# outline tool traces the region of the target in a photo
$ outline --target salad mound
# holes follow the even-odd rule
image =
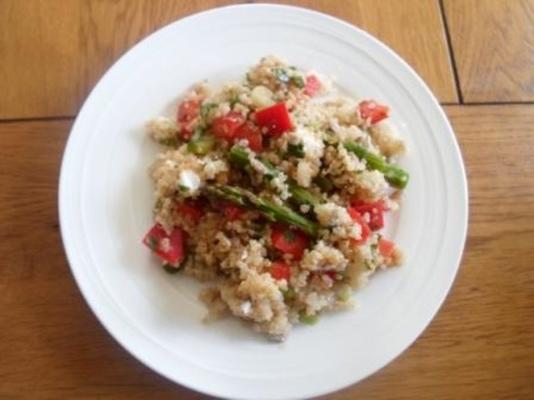
[[[328,78],[314,71],[305,72],[270,55],[261,59],[240,82],[230,82],[215,90],[209,88],[206,82],[197,83],[179,102],[175,117],[158,116],[147,124],[149,135],[163,146],[150,171],[155,187],[154,225],[143,240],[170,273],[180,272],[212,284],[199,295],[207,305],[209,318],[234,315],[275,340],[283,340],[296,323],[314,324],[322,312],[351,307],[353,290],[364,284],[373,272],[402,264],[402,251],[382,234],[386,213],[398,211],[402,191],[408,183],[408,173],[394,163],[405,150],[404,144],[388,121],[389,108],[373,100],[356,100],[339,92]]]

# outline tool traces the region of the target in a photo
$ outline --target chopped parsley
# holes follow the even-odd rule
[[[178,140],[175,138],[165,138],[167,139],[162,139],[158,141],[161,144],[165,146],[172,147],[177,147],[178,145]]]
[[[288,289],[282,290],[281,290],[284,300],[284,302],[290,302],[296,298],[296,294],[294,290],[290,287],[286,288]]]
[[[313,182],[323,191],[327,193],[331,192],[334,188],[334,186],[331,180],[324,176],[320,175],[315,178],[314,178]]]
[[[302,158],[305,156],[303,144],[301,143],[295,144],[291,144],[290,142],[287,147],[287,155],[294,156],[298,158]]]
[[[231,95],[229,100],[230,106],[231,107],[233,108],[236,104],[240,102],[239,97],[240,94],[236,92],[233,92]]]

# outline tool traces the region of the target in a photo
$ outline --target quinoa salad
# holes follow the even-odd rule
[[[353,290],[364,285],[374,272],[402,264],[403,256],[400,248],[382,234],[386,215],[399,210],[402,191],[408,183],[408,173],[394,163],[405,152],[405,145],[388,121],[389,108],[371,99],[355,99],[340,93],[328,78],[315,71],[305,72],[273,56],[263,58],[247,72],[241,81],[229,82],[217,88],[210,88],[205,81],[197,84],[178,101],[176,116],[155,118],[147,123],[148,134],[162,147],[149,172],[155,186],[154,226],[146,233],[143,242],[159,259],[167,272],[185,274],[210,284],[199,295],[208,308],[207,320],[232,314],[273,340],[284,340],[295,324],[314,324],[322,312],[351,308]]]

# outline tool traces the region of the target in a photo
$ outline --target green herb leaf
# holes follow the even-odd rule
[[[322,191],[327,193],[331,192],[334,188],[334,186],[331,180],[324,176],[317,176],[313,181]]]
[[[296,298],[296,294],[294,290],[290,287],[287,287],[289,288],[285,290],[281,290],[282,294],[283,294],[284,302],[289,302],[295,299]]]
[[[165,146],[172,147],[177,147],[178,145],[178,140],[175,138],[165,138],[167,139],[162,139],[158,141],[161,144]]]
[[[298,158],[303,158],[305,155],[303,145],[302,143],[294,144],[290,143],[287,147],[287,154],[291,156],[294,156]]]
[[[235,92],[234,91],[231,95],[229,100],[230,106],[231,107],[233,108],[235,104],[239,103],[239,93]]]

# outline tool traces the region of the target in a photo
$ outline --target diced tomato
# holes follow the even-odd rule
[[[273,278],[277,280],[286,279],[284,280],[289,280],[290,276],[290,269],[289,265],[282,261],[274,261],[271,266],[271,268],[270,272]]]
[[[228,203],[223,206],[223,212],[226,218],[231,221],[241,218],[239,217],[246,211],[243,208],[238,206],[231,203]]]
[[[185,127],[182,127],[179,133],[180,137],[185,140],[189,140],[192,137],[193,133],[191,130],[184,126]]]
[[[263,147],[262,142],[263,138],[261,132],[257,126],[250,122],[246,122],[239,127],[238,127],[235,133],[235,140],[245,139],[248,141],[250,149],[256,152],[261,152]]]
[[[379,104],[372,100],[363,100],[359,105],[359,111],[362,118],[366,120],[369,119],[370,123],[373,124],[377,123],[382,120],[388,117],[389,113],[389,109],[387,106]]]
[[[199,115],[200,103],[198,100],[186,100],[179,104],[177,115],[177,121],[181,127],[180,134],[183,139],[188,140],[192,137],[192,131],[187,125],[194,119]]]
[[[271,239],[274,247],[283,253],[292,255],[297,260],[301,259],[304,251],[309,245],[309,238],[301,231],[296,229],[292,229],[284,225],[274,225],[272,230]]]
[[[266,128],[268,134],[272,136],[276,137],[292,129],[291,120],[285,103],[282,102],[259,110],[255,112],[256,121],[261,128]]]
[[[212,131],[214,136],[221,139],[230,140],[234,139],[237,129],[244,123],[245,119],[242,114],[237,112],[232,111],[227,114],[221,117],[214,119],[212,123]]]
[[[355,244],[363,244],[368,238],[371,232],[371,230],[368,225],[364,220],[361,214],[352,207],[348,207],[347,210],[354,222],[358,223],[361,227],[361,238],[358,240],[354,239],[351,241]]]
[[[169,235],[160,224],[156,224],[148,231],[143,240],[143,243],[147,246],[164,261],[173,266],[177,267],[184,258],[185,257],[184,244],[187,235],[179,228],[175,227]]]
[[[204,206],[202,202],[198,200],[185,200],[184,202],[178,205],[178,211],[182,214],[188,219],[192,222],[196,224],[201,218],[204,214]]]
[[[333,280],[336,280],[337,274],[335,271],[330,270],[323,273],[328,276]]]
[[[354,209],[363,216],[368,215],[369,220],[368,224],[371,230],[375,231],[383,228],[384,224],[384,213],[387,209],[383,200],[380,200],[372,203],[368,203],[360,201],[356,201],[351,204],[352,208]]]
[[[381,238],[378,243],[378,248],[379,252],[382,256],[386,258],[390,258],[393,254],[395,248],[395,244],[391,241]]]
[[[188,123],[199,115],[200,102],[196,100],[185,100],[178,106],[177,121],[180,123]]]
[[[312,97],[321,89],[321,83],[318,77],[317,76],[312,74],[306,77],[306,81],[304,89],[304,93],[309,96]]]

